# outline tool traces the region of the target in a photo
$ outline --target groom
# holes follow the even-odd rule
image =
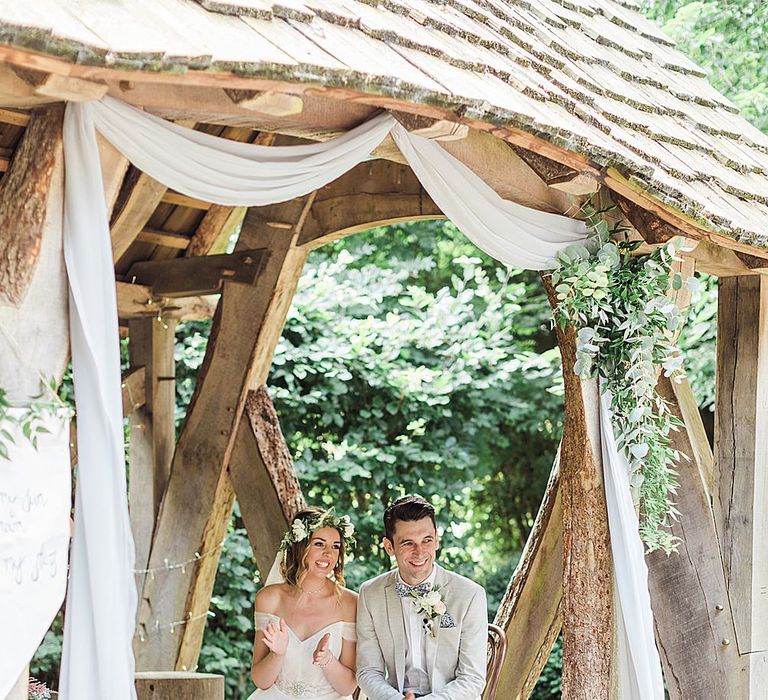
[[[468,579],[444,569],[434,561],[439,543],[433,506],[420,496],[404,496],[390,505],[384,513],[384,548],[389,555],[395,557],[398,567],[363,584],[360,590],[357,621],[357,682],[369,700],[410,700],[421,697],[431,700],[479,700],[485,685],[487,635],[487,608],[484,588]]]

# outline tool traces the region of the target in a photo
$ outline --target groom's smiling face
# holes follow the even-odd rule
[[[428,578],[432,571],[436,553],[439,547],[439,539],[432,518],[427,517],[413,521],[396,520],[392,541],[385,536],[383,540],[385,551],[396,559],[401,577],[407,585],[416,585]]]

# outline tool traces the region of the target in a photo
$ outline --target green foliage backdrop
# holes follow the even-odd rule
[[[434,496],[444,530],[443,557],[449,565],[478,579],[488,588],[492,608],[498,604],[531,526],[548,475],[561,427],[559,360],[550,326],[550,313],[535,274],[503,271],[471,246],[449,223],[425,222],[372,231],[315,252],[309,261],[268,381],[305,490],[312,502],[335,503],[340,511],[353,513],[362,543],[348,570],[352,587],[389,564],[377,545],[381,512],[387,500],[407,490]],[[768,6],[758,0],[646,0],[645,8],[696,62],[711,71],[711,80],[757,127],[768,131],[768,65],[765,42]],[[252,601],[259,584],[247,537],[236,509],[222,556],[199,667],[226,675],[228,700],[244,698],[252,688],[248,675],[253,632]],[[715,284],[707,279],[680,340],[693,387],[704,413],[711,409],[714,393]],[[211,326],[205,322],[180,325],[177,337],[177,418],[181,422],[193,389]],[[61,620],[59,616],[34,658],[31,671],[55,687],[61,644]],[[561,654],[558,643],[532,698],[548,700],[559,697]]]

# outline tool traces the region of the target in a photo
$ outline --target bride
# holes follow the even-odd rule
[[[348,516],[338,516],[331,510],[309,508],[298,513],[283,539],[277,559],[265,587],[258,592],[255,603],[256,634],[251,675],[258,689],[247,700],[348,700],[356,688],[355,671],[357,594],[344,587],[344,556],[355,532]]]

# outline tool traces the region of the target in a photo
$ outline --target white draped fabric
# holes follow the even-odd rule
[[[612,427],[611,396],[606,392],[600,396],[601,447],[609,527],[614,570],[614,595],[617,636],[618,698],[632,700],[663,700],[664,694],[662,671],[654,636],[652,612],[647,582],[648,576],[643,545],[638,533],[639,524],[630,489],[630,466],[625,456],[618,448]]]
[[[95,134],[96,129],[145,173],[186,195],[224,205],[257,206],[289,200],[316,190],[371,156],[372,150],[391,132],[406,159],[434,201],[476,245],[507,265],[539,270],[554,267],[556,252],[588,235],[582,221],[531,210],[502,199],[472,171],[433,142],[406,132],[390,115],[382,113],[337,139],[307,146],[263,147],[220,139],[161,120],[108,97],[98,102],[68,105],[65,123],[66,192],[65,247],[71,291],[72,319],[72,347],[78,418],[79,473],[70,589],[67,610],[61,691],[61,700],[134,699],[131,645],[136,599],[132,569],[133,549],[126,505],[116,303],[109,234]],[[627,577],[618,589],[623,610],[644,604],[650,617],[646,577],[633,578],[645,570],[636,521],[616,520],[618,498],[629,497],[628,482],[618,482],[615,493],[607,490],[611,531],[633,564],[624,569],[616,568],[616,577]],[[638,678],[654,672],[630,654],[624,659]],[[642,694],[621,696],[631,700],[655,700],[662,695]],[[629,630],[632,635],[649,634],[643,627]],[[652,629],[642,646],[653,645]]]

